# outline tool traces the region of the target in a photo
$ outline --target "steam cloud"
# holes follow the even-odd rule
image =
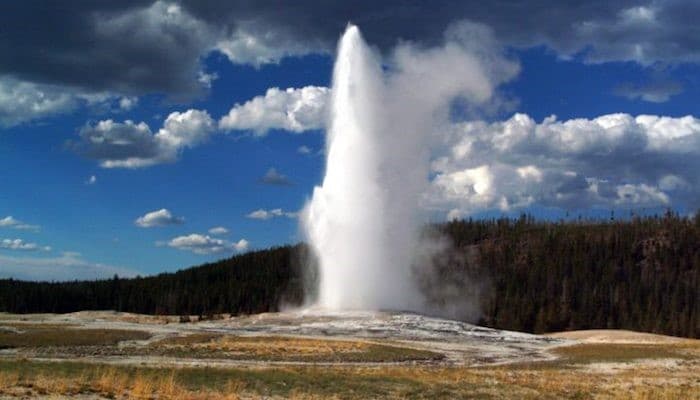
[[[424,311],[425,302],[412,275],[412,263],[424,253],[419,239],[424,217],[420,207],[421,197],[428,187],[428,180],[431,138],[449,123],[450,106],[457,97],[465,104],[477,106],[492,99],[495,86],[517,74],[517,65],[494,53],[490,32],[480,25],[460,24],[448,29],[442,47],[421,48],[409,43],[398,46],[384,65],[378,53],[365,43],[358,28],[350,24],[340,41],[334,71],[326,154],[326,172],[322,185],[316,188],[302,215],[303,226],[319,263],[319,307],[333,310],[356,309],[384,309]]]

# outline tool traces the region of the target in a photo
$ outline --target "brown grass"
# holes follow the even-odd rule
[[[194,334],[190,336],[167,338],[153,344],[148,351],[156,354],[200,358],[229,358],[245,360],[289,361],[320,362],[324,361],[343,362],[382,362],[436,360],[442,358],[442,354],[397,346],[392,346],[362,341],[319,339],[272,336],[242,336],[207,334]]]
[[[154,376],[150,373],[135,372],[115,367],[98,367],[98,371],[89,377],[83,374],[74,376],[53,376],[50,372],[20,378],[19,374],[14,372],[0,371],[0,395],[43,396],[62,396],[69,397],[77,395],[94,393],[107,398],[194,400],[212,399],[217,400],[239,400],[244,383],[234,380],[218,391],[213,391],[209,389],[192,390],[178,382],[175,370],[164,376]]]
[[[676,359],[690,359],[697,356],[696,352],[700,347],[693,344],[621,344],[599,343],[589,343],[569,346],[564,346],[553,349],[553,353],[565,358],[568,362],[575,363],[616,362],[628,362],[646,359],[663,359],[667,358]]]
[[[0,348],[15,348],[19,347],[26,348],[79,346],[114,345],[121,341],[132,340],[144,340],[151,336],[148,332],[129,330],[99,329],[75,329],[63,326],[53,326],[31,325],[24,326],[16,325],[22,332],[0,331]]]
[[[315,368],[274,368],[254,371],[242,370],[200,370],[192,377],[186,369],[151,369],[102,366],[67,375],[53,373],[49,365],[38,374],[21,376],[16,372],[0,371],[0,394],[24,393],[28,391],[34,395],[53,395],[69,397],[81,393],[92,393],[111,398],[158,399],[192,399],[237,400],[241,398],[275,397],[295,399],[317,399],[412,398],[416,399],[455,398],[588,399],[629,399],[636,400],[659,399],[700,399],[700,383],[697,378],[700,371],[697,364],[680,372],[641,367],[632,374],[605,375],[571,369],[567,370],[514,368],[446,368],[387,366],[379,368],[361,367]],[[197,379],[220,375],[227,376],[223,384],[210,385]],[[271,389],[280,379],[287,382],[283,391]]]
[[[109,398],[162,399],[192,399],[237,400],[241,398],[342,399],[386,398],[391,399],[514,398],[523,399],[691,399],[700,400],[700,345],[659,345],[655,347],[615,344],[612,348],[594,343],[555,350],[563,357],[558,361],[480,368],[407,365],[311,367],[233,368],[228,369],[171,367],[167,368],[150,368],[138,366],[112,366],[66,362],[0,361],[0,394],[29,397],[40,395],[72,397],[80,393],[90,393]],[[190,346],[200,343],[216,346],[254,346],[253,351],[259,351],[253,338],[234,343],[237,339],[216,336],[170,340],[173,344]],[[257,344],[272,343],[273,347],[286,344],[300,352],[309,351],[306,346],[321,346],[315,339],[299,343],[295,339],[267,338]],[[340,341],[344,343],[323,343],[334,351],[351,353],[367,348],[371,343]],[[617,369],[598,368],[611,365],[621,367]],[[322,353],[330,350],[318,348]]]
[[[137,375],[133,380],[129,394],[130,398],[143,399],[148,399],[154,394],[155,390],[155,386],[151,380],[139,375]]]
[[[19,374],[16,372],[5,372],[0,374],[0,394],[3,388],[8,388],[16,386],[19,382]]]

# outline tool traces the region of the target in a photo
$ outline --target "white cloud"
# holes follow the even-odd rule
[[[191,109],[184,112],[172,112],[165,120],[161,129],[155,133],[146,122],[138,122],[127,120],[120,122],[109,119],[87,124],[79,130],[80,140],[69,143],[70,147],[87,157],[97,160],[103,168],[142,168],[176,161],[183,149],[194,147],[204,142],[212,135],[218,132],[217,124],[206,111]],[[243,104],[234,106],[229,113],[220,120],[218,127],[223,130],[253,130],[257,136],[265,135],[269,129],[283,129],[295,132],[322,128],[325,122],[325,110],[328,93],[328,88],[309,86],[301,89],[289,89],[282,91],[276,88],[269,89],[264,97],[258,96]],[[270,175],[272,168],[263,179],[266,183],[281,184],[289,184],[282,175],[274,176]],[[122,97],[119,104],[124,107],[130,106],[136,102],[136,98]],[[302,146],[300,152],[311,152],[308,147]]]
[[[665,205],[669,204],[669,196],[663,192],[658,188],[643,183],[641,184],[626,184],[617,186],[616,189],[618,197],[615,201],[616,204],[627,204],[631,205],[642,204],[654,204]]]
[[[691,189],[690,185],[682,178],[672,174],[668,175],[662,177],[658,182],[658,186],[660,190],[667,191],[672,191],[678,189]]]
[[[647,102],[660,103],[666,102],[673,96],[681,93],[683,90],[682,86],[677,82],[671,81],[661,81],[641,85],[629,83],[624,83],[617,86],[614,91],[615,94],[633,100],[639,99]]]
[[[94,185],[97,181],[97,177],[94,175],[92,175],[84,182],[88,185]]]
[[[222,38],[215,46],[217,50],[226,55],[232,63],[243,64],[250,64],[258,67],[264,64],[278,63],[283,57],[303,55],[317,51],[318,45],[315,49],[309,45],[297,40],[290,40],[289,35],[277,30],[260,30],[258,24],[251,21],[239,21],[237,28],[231,35]]]
[[[609,114],[592,119],[575,119],[563,121],[550,117],[538,123],[525,114],[516,114],[508,120],[490,123],[480,121],[455,124],[432,163],[434,178],[424,200],[427,207],[445,210],[451,218],[486,210],[518,210],[536,204],[548,207],[573,208],[656,207],[675,206],[693,209],[700,203],[700,180],[696,172],[700,169],[700,119],[690,116],[676,118],[648,115]]]
[[[50,251],[52,247],[46,246],[41,246],[35,243],[27,242],[21,239],[0,239],[0,249],[10,250],[29,251]]]
[[[229,231],[227,228],[219,226],[220,227],[215,227],[208,230],[209,233],[213,235],[224,235],[228,233]]]
[[[184,112],[172,112],[165,120],[161,129],[155,133],[146,122],[138,122],[127,120],[120,122],[109,119],[87,124],[79,130],[80,141],[69,142],[70,147],[89,158],[98,160],[103,168],[142,168],[176,161],[183,149],[194,147],[204,142],[212,135],[222,130],[253,130],[257,136],[265,135],[269,129],[281,129],[297,132],[323,128],[325,121],[325,109],[329,88],[309,86],[299,89],[288,89],[284,91],[274,88],[268,89],[266,95],[256,97],[242,105],[236,105],[217,124],[206,111],[191,109]],[[279,177],[270,176],[262,179],[267,183],[289,184]],[[121,97],[120,105],[126,107],[137,101],[136,98]],[[311,152],[308,147],[302,146],[299,152]]]
[[[213,82],[219,78],[218,74],[216,72],[210,73],[206,73],[202,71],[200,71],[198,75],[198,80],[203,86],[207,88],[211,88]]]
[[[305,145],[301,145],[297,150],[298,153],[300,154],[307,155],[312,153],[312,149]]]
[[[184,112],[173,112],[165,120],[161,129],[155,135],[145,122],[136,123],[130,120],[119,123],[110,119],[101,121],[94,125],[88,124],[80,130],[81,141],[73,144],[74,148],[88,157],[99,160],[102,167],[107,168],[138,168],[175,161],[182,149],[192,147],[206,140],[215,130],[214,121],[206,111],[190,109]]]
[[[138,97],[123,96],[119,99],[119,103],[118,104],[120,109],[126,111],[133,109],[138,103]]]
[[[277,185],[284,186],[291,185],[291,181],[287,177],[287,176],[280,173],[274,168],[270,168],[260,180],[263,183],[273,185]]]
[[[24,280],[45,281],[65,281],[79,279],[102,279],[109,278],[116,274],[122,277],[134,277],[138,272],[130,269],[89,262],[81,258],[80,253],[66,252],[58,257],[17,257],[0,255],[0,278],[11,278]]]
[[[679,22],[697,10],[682,10],[683,2],[664,4],[659,3],[652,6],[636,6],[620,9],[615,16],[600,17],[596,20],[577,21],[574,25],[572,35],[560,38],[552,38],[556,49],[570,54],[578,52],[584,52],[587,62],[633,61],[646,66],[662,61],[671,63],[698,62],[700,56],[686,36],[684,22]],[[588,45],[590,51],[583,51]]]
[[[0,127],[10,127],[50,117],[73,112],[82,109],[98,112],[116,112],[132,110],[138,103],[138,97],[132,96],[123,96],[110,92],[85,92],[75,88],[22,81],[4,76],[0,76]]]
[[[198,254],[209,254],[220,253],[230,251],[235,251],[237,252],[246,250],[250,244],[246,239],[241,239],[237,242],[230,242],[226,240],[211,237],[207,235],[198,234],[192,233],[194,234],[176,237],[170,240],[167,244],[170,247],[182,250],[186,250]]]
[[[249,243],[248,241],[244,239],[240,239],[240,240],[234,243],[233,244],[233,248],[237,251],[244,251],[248,249],[249,247]]]
[[[6,76],[30,76],[38,82],[53,82],[61,88],[82,87],[92,92],[159,93],[180,96],[195,95],[212,81],[201,77],[202,60],[212,51],[223,52],[232,62],[258,65],[278,62],[282,57],[331,52],[340,30],[349,20],[356,21],[384,54],[401,39],[425,45],[437,41],[443,27],[466,19],[492,27],[498,40],[506,46],[522,48],[545,46],[560,56],[592,62],[633,61],[643,65],[697,63],[700,59],[693,23],[700,12],[694,1],[659,1],[634,4],[627,2],[591,1],[584,6],[573,7],[566,2],[482,2],[474,1],[413,4],[409,7],[391,2],[359,2],[350,7],[339,7],[333,2],[282,3],[252,2],[233,4],[226,2],[185,2],[179,5],[166,1],[155,1],[144,4],[77,4],[44,11],[44,17],[56,22],[56,29],[37,29],[28,34],[22,26],[4,26],[3,34],[6,53],[14,58],[3,65]],[[42,99],[18,102],[17,112],[4,114],[10,119],[21,119],[29,115],[49,115],[74,100],[59,97],[64,91],[40,90],[47,95]],[[30,3],[5,13],[9,19],[20,19],[32,11]],[[65,23],[91,28],[78,30],[69,35],[55,35],[56,30],[66,31]],[[75,49],[80,49],[82,57],[74,57]],[[70,19],[61,18],[62,12],[71,15]],[[527,24],[522,22],[523,14],[528,16]]]
[[[202,142],[207,139],[210,134],[215,128],[214,122],[206,111],[191,109],[184,112],[174,112],[168,115],[161,130],[155,135],[155,139],[160,142],[166,147],[176,149],[193,146]]]
[[[165,209],[161,209],[159,210],[150,212],[136,219],[135,222],[136,225],[144,228],[155,227],[159,227],[171,225],[176,225],[184,223],[184,218],[180,217],[173,216],[169,210]]]
[[[278,217],[296,218],[298,215],[298,213],[294,212],[283,211],[280,207],[279,208],[267,210],[263,209],[259,209],[252,212],[246,215],[247,218],[263,220],[266,220]]]
[[[0,228],[8,228],[20,230],[38,231],[41,228],[37,225],[28,224],[16,219],[12,216],[6,216],[0,220]]]
[[[521,178],[526,180],[529,179],[533,180],[537,182],[541,182],[543,175],[541,171],[537,167],[530,165],[522,167],[518,168],[517,167],[516,171]]]
[[[236,104],[219,122],[219,127],[225,131],[240,130],[252,130],[256,136],[262,136],[272,129],[282,129],[297,133],[309,130],[320,129],[324,126],[326,115],[326,105],[329,94],[329,89],[325,87],[309,86],[300,89],[290,88],[284,90],[269,88],[264,96],[258,96],[242,104]]]
[[[29,121],[66,112],[75,109],[79,104],[78,99],[69,92],[58,87],[25,82],[0,76],[0,126],[11,127]]]

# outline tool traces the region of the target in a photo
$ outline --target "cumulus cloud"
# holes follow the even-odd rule
[[[222,130],[252,130],[256,136],[265,135],[269,129],[283,129],[295,132],[323,128],[325,120],[325,108],[328,96],[328,88],[310,86],[299,89],[288,89],[284,91],[274,88],[268,90],[266,96],[259,96],[241,105],[234,106],[229,113],[220,120],[218,126],[207,111],[192,109],[182,112],[172,112],[165,120],[162,127],[155,133],[146,122],[137,122],[130,120],[119,122],[109,119],[87,124],[79,130],[79,140],[68,141],[68,147],[88,158],[98,160],[102,168],[143,168],[159,164],[175,162],[184,149],[195,147]],[[264,183],[286,185],[290,182],[272,167],[262,179]],[[311,152],[309,148],[304,147],[301,151]]]
[[[79,279],[84,279],[88,280],[109,278],[116,274],[122,277],[133,277],[139,273],[131,269],[106,265],[85,260],[79,254],[71,252],[65,252],[59,257],[20,257],[0,255],[0,278],[9,278],[34,281],[67,281]]]
[[[617,86],[614,91],[616,95],[625,97],[631,100],[642,100],[647,102],[660,103],[666,102],[673,96],[679,94],[683,91],[682,87],[678,82],[672,81],[661,81],[644,84],[623,83]]]
[[[311,148],[305,145],[301,145],[303,146],[298,147],[297,151],[299,154],[308,155],[312,153],[312,152]]]
[[[218,74],[214,72],[213,73],[209,73],[201,72],[201,70],[198,76],[198,80],[203,86],[207,88],[211,88],[213,82],[219,78]]]
[[[3,77],[0,73],[0,128],[7,128],[59,115],[82,110],[98,113],[118,113],[134,109],[138,104],[138,96],[124,96],[114,92],[95,92],[87,91],[81,88],[23,81],[10,77]]]
[[[296,40],[282,30],[268,30],[262,31],[257,29],[258,21],[238,21],[236,30],[232,34],[224,36],[217,42],[215,48],[222,53],[226,55],[231,62],[235,63],[250,64],[258,67],[264,64],[278,63],[282,58],[290,56],[298,56],[321,51],[324,47],[319,43],[306,43]]]
[[[119,100],[118,104],[120,109],[126,111],[130,110],[137,106],[138,102],[138,97],[130,96],[124,96],[119,99]]]
[[[615,2],[596,0],[574,7],[566,3],[451,1],[411,4],[393,2],[357,1],[350,8],[304,0],[288,4],[238,1],[221,3],[189,1],[137,1],[133,2],[77,4],[58,7],[30,2],[18,4],[0,4],[1,53],[14,55],[0,60],[0,122],[6,126],[71,110],[88,97],[103,94],[112,96],[120,108],[128,109],[136,104],[139,94],[158,93],[177,98],[190,98],[210,86],[216,75],[203,71],[201,60],[215,50],[236,63],[259,65],[277,62],[284,57],[332,52],[338,36],[349,20],[359,23],[369,43],[376,43],[382,53],[387,54],[399,43],[411,42],[420,47],[430,47],[442,41],[445,27],[468,22],[490,27],[498,44],[523,48],[545,45],[562,57],[590,62],[631,61],[644,65],[691,63],[700,63],[700,52],[692,28],[700,13],[700,6],[688,0],[643,4],[626,0]],[[286,109],[278,104],[273,119],[257,117],[254,111],[261,107],[268,109],[277,103],[294,104],[293,94],[308,88],[267,94],[233,109],[224,129],[248,129],[259,134],[278,127],[296,132],[319,127],[312,110]],[[671,87],[623,86],[618,90],[647,101],[662,101],[679,89]],[[27,21],[41,28],[26,32]]]
[[[52,247],[46,246],[41,246],[35,243],[27,242],[21,239],[0,239],[0,249],[10,250],[29,251],[50,251]]]
[[[201,87],[197,80],[197,74],[200,69],[199,57],[214,43],[209,25],[196,19],[175,3],[163,1],[138,1],[115,4],[100,3],[84,4],[64,4],[59,7],[40,3],[4,4],[0,10],[0,24],[3,28],[3,34],[0,38],[0,53],[14,55],[0,60],[0,74],[19,76],[28,81],[52,83],[86,89],[92,92],[109,91],[135,95],[156,92],[180,96],[196,93]],[[26,23],[40,28],[27,31]]]
[[[37,225],[28,224],[16,219],[12,216],[6,216],[0,220],[0,228],[8,228],[20,230],[38,231],[41,228]]]
[[[444,139],[441,155],[434,158],[432,164],[434,178],[425,199],[427,206],[445,209],[451,218],[485,210],[507,211],[525,208],[533,204],[570,209],[578,208],[653,207],[673,205],[690,208],[696,207],[700,200],[697,171],[700,166],[700,120],[691,116],[677,118],[648,115],[609,114],[592,119],[574,119],[561,122],[552,116],[538,123],[525,114],[516,114],[508,120],[490,123],[479,121],[456,124]]]
[[[616,10],[607,16],[598,15],[594,18],[573,21],[573,34],[559,39],[549,39],[554,48],[562,52],[571,54],[584,51],[585,47],[590,46],[584,53],[587,60],[591,62],[624,61],[634,61],[643,65],[649,65],[659,62],[676,63],[700,61],[700,53],[694,40],[688,37],[687,24],[700,14],[700,7],[692,1],[657,2],[647,5],[632,4],[626,5],[620,4]]]
[[[234,41],[244,50],[227,53],[233,61],[258,63],[277,60],[284,55],[331,51],[338,36],[348,21],[353,21],[361,27],[369,43],[375,43],[383,50],[391,49],[400,39],[431,45],[440,41],[444,27],[459,20],[468,20],[490,26],[494,31],[498,40],[508,45],[523,47],[545,45],[566,57],[581,54],[588,62],[621,61],[633,61],[647,65],[660,61],[670,63],[700,61],[700,52],[691,29],[700,14],[700,6],[689,0],[643,4],[626,0],[615,2],[596,0],[572,7],[569,3],[499,1],[486,3],[475,0],[457,2],[441,1],[427,3],[379,2],[366,0],[353,2],[353,7],[338,7],[333,4],[306,0],[287,4],[269,2],[213,4],[190,1],[184,3],[188,12],[209,24],[228,28],[239,39]],[[527,21],[523,21],[522,15],[528,15]]]
[[[200,254],[205,255],[233,251],[238,252],[246,250],[249,246],[249,242],[245,239],[241,239],[237,242],[230,242],[226,240],[215,238],[205,235],[193,233],[188,235],[176,237],[170,240],[167,244],[170,247],[182,250],[190,251],[196,254]]]
[[[332,52],[339,34],[350,20],[359,23],[369,43],[376,43],[385,54],[401,40],[431,46],[441,41],[444,27],[465,20],[490,26],[500,44],[525,48],[544,44],[563,57],[581,56],[587,62],[632,61],[642,64],[700,62],[700,52],[694,28],[700,13],[700,5],[690,0],[643,3],[627,0],[613,2],[594,0],[573,7],[567,2],[485,2],[474,0],[455,2],[446,0],[422,3],[355,1],[351,7],[338,7],[335,3],[304,0],[287,3],[260,1],[205,2],[188,0],[158,1],[137,0],[126,2],[98,2],[51,5],[33,1],[0,3],[0,26],[4,27],[0,41],[0,53],[13,55],[0,59],[0,77],[14,77],[28,84],[52,85],[88,93],[108,92],[125,96],[136,96],[148,93],[162,93],[178,98],[191,97],[212,84],[202,68],[202,58],[216,50],[235,63],[258,65],[277,62],[284,57]],[[38,102],[45,113],[64,108],[71,100],[57,92]],[[40,28],[26,31],[27,24]]]
[[[258,136],[262,136],[272,129],[281,129],[298,133],[309,130],[319,129],[324,126],[326,105],[329,94],[329,89],[325,87],[307,86],[302,88],[290,88],[283,90],[276,88],[269,88],[264,96],[258,96],[242,104],[237,104],[219,121],[219,127],[224,130],[249,130]]]
[[[178,225],[184,223],[184,218],[175,216],[167,209],[161,209],[159,210],[150,212],[140,217],[135,220],[135,224],[140,227],[146,228],[155,227],[160,227],[172,225]]]
[[[75,109],[79,104],[78,99],[71,93],[54,86],[37,84],[4,77],[0,77],[0,127],[11,127],[25,122],[66,112]]]
[[[246,215],[247,218],[263,220],[267,220],[278,217],[296,218],[299,214],[297,212],[293,212],[283,211],[280,207],[279,208],[267,210],[263,209],[259,209],[252,212]]]
[[[110,119],[101,121],[95,124],[88,124],[81,129],[79,133],[81,140],[77,142],[71,142],[70,146],[87,157],[98,160],[103,168],[140,168],[175,161],[183,149],[195,146],[205,141],[215,130],[215,123],[206,111],[190,109],[184,112],[172,112],[165,120],[161,129],[154,134],[145,122],[137,123],[128,119],[121,123]]]
[[[0,60],[0,126],[12,126],[42,118],[73,111],[84,106],[113,111],[133,109],[137,104],[139,95],[150,93],[163,93],[174,99],[189,99],[210,87],[211,79],[203,81],[200,58],[212,49],[217,36],[206,22],[197,20],[175,3],[164,1],[145,1],[138,4],[131,2],[119,5],[91,4],[54,6],[43,4],[0,4],[0,24],[3,28],[3,34],[0,38],[0,52],[14,55]],[[25,23],[40,27],[27,32]]]
[[[266,184],[284,186],[291,185],[291,181],[287,177],[287,176],[280,173],[274,168],[269,168],[267,172],[260,179],[261,182]]]
[[[208,230],[209,233],[213,235],[224,235],[228,233],[229,231],[227,228],[219,226],[220,227],[214,227]]]

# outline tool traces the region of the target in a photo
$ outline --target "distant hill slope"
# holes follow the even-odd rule
[[[491,327],[538,333],[577,329],[626,329],[698,338],[700,334],[700,218],[682,218],[669,213],[663,217],[636,218],[628,221],[541,222],[531,218],[458,221],[432,226],[430,232],[449,238],[453,244],[418,269],[422,287],[432,304],[450,310],[450,315]],[[304,281],[314,282],[314,271],[305,275],[302,260],[308,260],[308,250],[303,244],[253,252],[185,270],[150,277],[86,282],[42,283],[0,280],[0,311],[21,313],[38,312],[65,312],[106,309],[151,314],[242,314],[275,311],[282,305],[298,305],[304,302]],[[474,308],[481,311],[477,322],[474,317]]]

